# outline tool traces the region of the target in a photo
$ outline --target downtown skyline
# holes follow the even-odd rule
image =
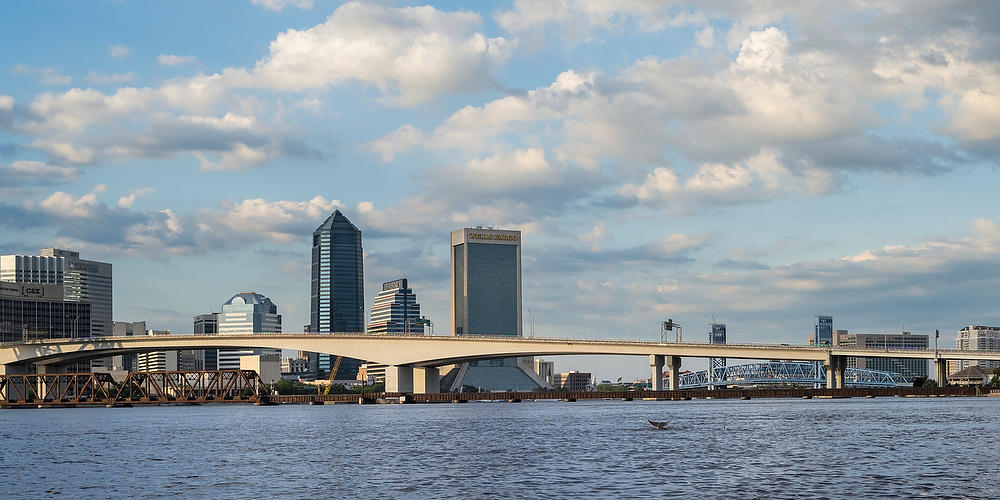
[[[499,2],[474,11],[452,1],[434,4],[258,0],[246,2],[142,4],[127,2],[5,5],[0,40],[8,49],[0,57],[0,254],[34,254],[42,247],[64,248],[115,266],[115,321],[145,321],[153,327],[187,332],[193,318],[240,290],[257,290],[279,304],[289,332],[309,323],[310,232],[337,208],[364,232],[365,311],[383,282],[406,276],[439,334],[448,325],[448,233],[480,224],[523,232],[523,313],[533,312],[536,336],[656,339],[667,316],[683,325],[685,339],[706,341],[713,314],[728,325],[729,342],[806,343],[816,315],[833,315],[835,328],[859,332],[942,330],[942,346],[953,346],[957,329],[972,324],[999,324],[1000,213],[995,203],[1000,145],[1000,8],[991,2],[766,6],[716,3]],[[558,367],[628,375],[640,368],[630,361],[554,359]]]

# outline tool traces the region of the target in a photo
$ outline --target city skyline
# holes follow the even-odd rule
[[[995,292],[1000,284],[1000,228],[993,193],[1000,180],[1000,45],[994,4],[812,5],[591,4],[567,1],[545,10],[520,1],[483,5],[316,2],[173,3],[156,6],[114,2],[60,5],[58,17],[43,3],[5,5],[0,42],[16,49],[0,54],[0,254],[36,255],[39,248],[63,248],[114,266],[114,321],[145,321],[153,328],[189,332],[193,316],[213,309],[236,290],[259,290],[280,305],[287,332],[310,323],[308,234],[334,210],[342,210],[365,233],[364,311],[385,281],[405,275],[439,334],[449,322],[449,232],[462,227],[491,226],[522,231],[523,237],[523,309],[532,312],[536,336],[659,338],[659,324],[669,316],[684,326],[684,339],[705,339],[713,316],[727,325],[729,342],[806,343],[820,314],[853,333],[942,331],[941,345],[953,345],[960,327],[1000,324]],[[558,370],[641,375],[630,361],[555,358]]]

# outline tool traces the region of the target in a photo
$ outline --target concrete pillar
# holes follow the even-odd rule
[[[426,367],[422,368],[413,368],[413,388],[415,394],[435,394],[440,393],[440,370],[436,367]]]
[[[652,371],[652,378],[651,376],[652,388],[655,391],[663,391],[663,381],[662,374],[665,361],[665,355],[651,355],[649,360]]]
[[[847,365],[845,357],[841,356],[836,356],[835,370],[836,388],[839,389],[845,389],[845,373]]]
[[[37,391],[38,398],[43,399],[45,398],[48,387],[43,377],[37,377]],[[47,365],[37,364],[35,366],[35,375],[44,375],[55,372],[55,370],[51,370]]]
[[[672,391],[679,390],[680,388],[679,379],[679,375],[681,364],[681,357],[677,356],[668,356],[666,359],[667,365],[670,371],[668,388]]]
[[[836,369],[835,365],[836,361],[836,357],[830,356],[825,364],[826,374],[826,386],[828,389],[832,389],[836,388]]]
[[[400,366],[388,365],[385,371],[385,392],[412,393],[414,388],[413,377],[413,367],[409,366]]]
[[[939,387],[943,387],[947,385],[947,360],[940,358],[936,358],[938,359],[934,359],[934,368],[935,380]]]

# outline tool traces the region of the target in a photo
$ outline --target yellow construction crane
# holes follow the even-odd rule
[[[342,356],[336,356],[336,359],[330,371],[329,382],[323,392],[324,395],[328,395],[332,387],[336,375],[340,365],[343,358]]]

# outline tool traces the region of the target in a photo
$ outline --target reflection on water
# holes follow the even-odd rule
[[[359,406],[351,405],[256,407],[247,405],[25,410],[0,410],[0,492],[5,497],[36,497],[59,494],[74,497],[175,496],[240,498],[285,495],[296,497],[549,497],[716,497],[739,498],[833,497],[884,498],[941,497],[1000,498],[1000,398],[899,399],[896,398],[838,400],[728,400],[669,402],[545,402]],[[668,430],[654,430],[645,420],[670,420]]]

